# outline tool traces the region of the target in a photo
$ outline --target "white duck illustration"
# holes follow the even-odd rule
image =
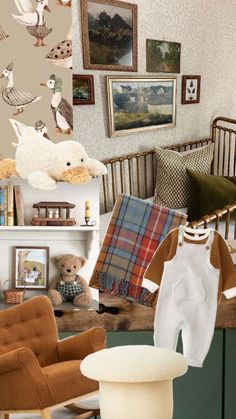
[[[9,105],[11,106],[15,106],[17,108],[17,112],[13,115],[17,115],[24,112],[24,107],[41,99],[42,98],[29,93],[17,90],[14,86],[13,71],[13,67],[14,67],[13,63],[10,63],[2,73],[0,76],[0,79],[4,77],[8,79],[8,82],[7,87],[2,90],[2,97],[5,102]]]
[[[44,10],[51,12],[48,6],[48,0],[35,0],[38,4],[35,11],[32,5],[30,0],[15,0],[16,5],[21,15],[19,16],[12,14],[13,18],[19,23],[25,25],[30,35],[34,36],[37,40],[36,44],[33,44],[37,47],[42,46],[42,47],[46,45],[43,41],[45,37],[46,37],[52,32],[52,28],[47,28],[44,18]]]
[[[53,115],[55,120],[57,132],[64,133],[70,135],[73,128],[73,111],[72,107],[65,98],[63,98],[61,93],[62,91],[62,83],[63,83],[61,78],[57,78],[53,73],[49,80],[45,83],[41,83],[41,86],[45,86],[52,90],[53,94],[51,103],[51,107]]]
[[[65,39],[54,46],[49,53],[45,57],[47,61],[52,63],[56,65],[64,67],[68,69],[72,69],[72,27],[71,27]]]
[[[10,122],[18,140],[18,143],[14,142],[12,142],[13,147],[16,148],[17,148],[21,141],[21,138],[25,130],[28,126],[14,119],[9,119],[9,123]],[[40,120],[35,122],[35,131],[39,137],[43,137],[48,139],[49,141],[50,139],[48,135],[48,130],[46,124],[42,121]]]

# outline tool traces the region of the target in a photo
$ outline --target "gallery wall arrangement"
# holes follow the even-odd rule
[[[125,55],[126,50],[118,47],[113,25],[115,16],[118,24],[124,27],[124,20],[132,28],[131,24],[117,8],[119,4],[115,2],[76,0],[73,5],[74,25],[74,41],[75,45],[74,58],[74,74],[93,76],[94,84],[95,103],[91,106],[76,107],[74,111],[76,136],[81,137],[81,141],[94,151],[99,158],[109,158],[121,155],[125,153],[141,151],[148,147],[153,147],[168,144],[179,143],[182,139],[197,138],[209,135],[209,123],[221,108],[224,115],[226,107],[233,115],[232,106],[233,98],[231,94],[226,95],[224,90],[220,87],[220,92],[215,90],[214,86],[219,84],[219,73],[213,65],[213,56],[218,62],[217,68],[223,68],[223,63],[216,54],[219,44],[223,47],[223,39],[216,40],[210,28],[205,26],[206,14],[210,16],[211,28],[216,27],[218,19],[217,10],[210,5],[207,9],[201,8],[198,4],[194,14],[191,13],[193,2],[189,3],[187,7],[180,2],[175,2],[171,0],[168,6],[162,2],[151,0],[147,3],[143,0],[130,0],[122,4],[127,6],[127,10],[136,5],[137,23],[137,69],[131,73],[130,69],[124,70],[120,67],[113,68]],[[145,77],[149,76],[156,78],[176,77],[176,124],[166,129],[151,129],[132,132],[128,130],[114,140],[108,140],[111,134],[109,118],[109,104],[106,80],[106,76],[120,78]],[[201,77],[201,95],[200,99],[192,97],[189,103],[195,105],[190,107],[181,101],[182,91],[182,75],[187,75],[191,77],[197,75]],[[93,63],[93,67],[88,67],[85,61],[85,54],[89,55],[89,59],[98,61],[98,57],[106,67],[100,67],[97,62]],[[223,28],[224,37],[227,41],[227,47],[232,44],[230,26]],[[109,47],[113,45],[112,54],[105,54],[103,46],[105,39]],[[230,17],[227,8],[223,7],[227,22]],[[95,42],[97,55],[96,60],[93,55]],[[86,48],[84,34],[87,30]],[[227,72],[232,74],[232,69],[227,67]],[[122,19],[117,19],[120,12]],[[199,37],[194,35],[197,30]],[[118,109],[112,109],[113,114]],[[107,61],[112,60],[112,65]],[[84,95],[89,95],[88,90]],[[93,124],[88,123],[93,119]],[[174,23],[178,20],[178,26]],[[220,97],[225,98],[221,102]],[[215,104],[212,108],[212,100]],[[122,112],[127,116],[128,112]]]
[[[81,19],[83,54],[83,64],[85,69],[119,71],[133,71],[138,72],[138,5],[125,2],[112,0],[81,0]],[[176,120],[176,78],[171,78],[135,76],[118,78],[107,75],[106,80],[108,120],[109,124],[108,133],[110,137],[124,135],[152,129],[175,126]],[[147,72],[164,73],[180,73],[181,47],[180,43],[147,39],[146,46],[146,62]],[[94,81],[92,75],[73,75],[73,104],[94,104]]]

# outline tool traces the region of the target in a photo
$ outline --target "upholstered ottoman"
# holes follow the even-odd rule
[[[173,397],[172,380],[176,377],[183,375],[187,370],[187,364],[184,357],[180,354],[166,349],[143,345],[138,345],[134,346],[123,346],[102,350],[87,356],[81,363],[81,372],[86,376],[100,382],[100,401],[101,419],[171,419],[173,415]]]

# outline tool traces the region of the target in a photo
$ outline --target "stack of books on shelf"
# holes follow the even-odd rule
[[[9,183],[9,184],[0,187],[0,226],[13,226],[15,225],[24,226],[24,208],[21,187],[17,185],[13,185]]]

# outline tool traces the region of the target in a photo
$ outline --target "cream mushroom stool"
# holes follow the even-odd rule
[[[133,345],[104,349],[89,355],[82,362],[80,368],[83,375],[100,382],[100,403],[101,419],[171,419],[173,415],[173,391],[172,382],[174,378],[183,375],[187,370],[187,363],[184,357],[180,354],[170,350],[146,345]]]

